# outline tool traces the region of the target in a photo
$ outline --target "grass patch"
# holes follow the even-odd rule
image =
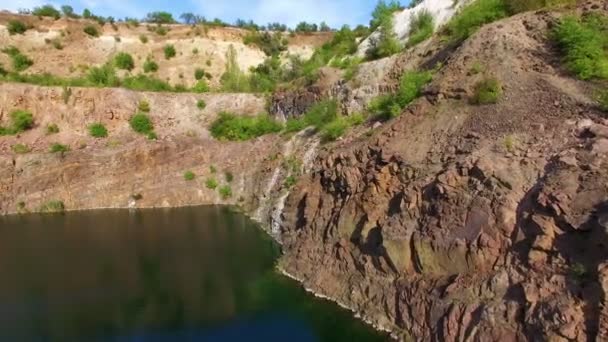
[[[55,134],[59,133],[60,129],[59,129],[58,125],[53,123],[54,124],[51,124],[47,125],[46,130],[46,134],[49,135]]]
[[[508,10],[504,0],[477,0],[465,7],[447,23],[445,30],[448,40],[458,42],[465,40],[469,37],[484,25],[498,20],[508,16]]]
[[[55,143],[50,146],[49,151],[52,153],[60,153],[62,154],[69,151],[70,150],[69,146],[58,143]]]
[[[208,83],[203,79],[202,79],[198,81],[192,89],[193,92],[198,93],[206,93],[210,91],[210,89]]]
[[[21,34],[25,33],[27,31],[28,27],[26,24],[18,20],[9,20],[7,27],[7,29],[10,35]]]
[[[563,60],[568,70],[573,73],[579,78],[585,80],[596,78],[604,79],[608,79],[608,16],[604,16],[597,14],[592,14],[581,19],[571,16],[564,18],[554,29],[552,35],[563,55]]]
[[[130,121],[130,125],[132,129],[136,132],[140,134],[147,135],[153,134],[154,127],[152,122],[150,118],[147,114],[141,113],[137,113],[131,117]]]
[[[222,200],[226,200],[232,197],[233,194],[232,191],[231,187],[228,185],[224,185],[219,188],[219,193],[222,199]]]
[[[140,42],[144,44],[147,44],[149,40],[147,36],[142,34],[139,37]]]
[[[393,95],[384,95],[377,98],[372,101],[369,106],[369,110],[379,118],[385,120],[391,119],[400,115],[402,111],[406,107],[417,98],[421,96],[423,88],[432,80],[433,71],[408,71],[402,75],[397,93]]]
[[[302,117],[295,119],[288,119],[285,130],[287,132],[294,132],[299,131],[308,127],[314,127],[320,134],[324,141],[333,141],[344,135],[352,126],[359,125],[365,121],[365,117],[361,114],[355,114],[348,116],[343,116],[338,114],[338,105],[336,101],[332,100],[326,100],[313,105]]]
[[[218,186],[219,185],[216,179],[214,178],[208,178],[205,183],[205,185],[208,189],[215,190]]]
[[[34,62],[28,57],[22,53],[21,53],[19,49],[14,46],[9,46],[2,49],[2,52],[8,55],[11,60],[12,66],[15,72],[19,72],[23,71],[32,66]]]
[[[93,123],[88,127],[89,131],[89,133],[92,137],[99,138],[106,138],[108,135],[108,131],[106,127],[101,123]]]
[[[40,206],[38,211],[42,213],[61,213],[65,211],[65,206],[63,202],[61,201],[56,200],[52,200],[47,202]]]
[[[25,144],[23,144],[19,143],[12,146],[12,151],[17,154],[25,154],[30,152],[30,148]]]
[[[24,110],[13,110],[9,115],[12,124],[8,127],[4,127],[0,126],[0,136],[5,135],[12,135],[20,133],[24,131],[33,127],[34,122],[32,113],[28,111]]]
[[[135,66],[133,57],[129,54],[124,52],[121,52],[116,55],[114,59],[114,63],[117,68],[130,71],[134,69]]]
[[[199,99],[197,102],[197,108],[201,110],[204,110],[206,107],[206,103],[203,99]]]
[[[176,56],[176,50],[174,46],[175,45],[167,44],[163,49],[164,55],[167,60],[168,60]]]
[[[409,38],[406,46],[410,47],[414,46],[431,37],[434,31],[434,19],[431,13],[425,10],[418,13],[412,20],[410,24],[409,31]]]
[[[186,181],[190,181],[194,180],[196,176],[195,175],[192,171],[186,171],[183,176]]]
[[[490,77],[486,77],[475,85],[473,97],[471,99],[471,103],[479,105],[482,104],[494,104],[498,102],[502,94],[502,87],[500,83],[496,78]]]
[[[243,141],[259,137],[263,135],[280,132],[283,128],[282,124],[265,114],[254,116],[241,116],[226,112],[221,112],[216,120],[212,124],[210,128],[213,137],[219,140],[238,141]]]
[[[121,86],[127,89],[139,91],[167,92],[181,92],[186,90],[177,87],[173,87],[165,81],[143,74],[138,74],[140,75],[127,77],[122,80]]]

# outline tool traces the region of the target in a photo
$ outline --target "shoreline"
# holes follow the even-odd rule
[[[0,214],[0,216],[35,215],[55,215],[66,214],[72,212],[81,212],[103,210],[126,210],[130,211],[147,210],[157,210],[186,208],[208,206],[225,207],[242,214],[259,225],[259,229],[268,235],[280,248],[280,255],[284,255],[281,241],[275,236],[265,226],[261,221],[256,219],[240,206],[233,204],[219,204],[197,204],[173,206],[163,206],[121,207],[122,206],[110,207],[82,208],[78,209],[67,209],[57,212],[39,212],[35,211],[29,212],[12,212]],[[386,327],[380,326],[364,315],[346,304],[336,299],[320,293],[306,286],[302,279],[290,273],[280,266],[276,265],[275,270],[280,274],[295,281],[307,292],[311,294],[316,298],[327,300],[352,313],[354,318],[360,320],[377,331],[388,334],[389,338],[397,342],[399,339],[392,330]]]

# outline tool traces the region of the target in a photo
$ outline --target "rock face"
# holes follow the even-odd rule
[[[406,43],[410,35],[410,23],[421,13],[425,12],[431,14],[434,19],[435,29],[449,21],[450,18],[456,14],[459,9],[472,1],[468,0],[462,0],[458,1],[448,0],[422,0],[419,4],[414,7],[405,9],[394,13],[393,18],[394,31],[397,37],[402,43]],[[360,57],[364,57],[371,45],[373,40],[377,38],[380,34],[379,29],[360,43],[357,53]]]
[[[68,89],[3,83],[0,87],[0,125],[7,125],[9,113],[16,108],[32,111],[35,127],[17,136],[4,136],[0,140],[0,213],[4,214],[22,211],[36,211],[42,204],[53,200],[62,201],[68,210],[77,209],[144,207],[162,207],[205,204],[239,204],[246,207],[258,205],[256,195],[266,179],[256,178],[272,151],[280,149],[283,143],[279,137],[265,137],[246,144],[220,142],[210,137],[207,127],[220,111],[227,110],[244,115],[253,115],[263,111],[265,100],[261,97],[249,94],[189,94],[141,93],[120,89]],[[137,112],[140,101],[148,101],[150,114],[158,139],[153,141],[134,132],[129,125],[129,118]],[[223,200],[214,189],[209,189],[204,183],[211,178],[232,188],[233,196]],[[88,124],[102,122],[109,130],[109,137],[104,139],[92,138],[88,132]],[[49,145],[59,143],[69,146],[72,151],[62,154],[49,154]],[[17,143],[27,145],[31,152],[26,154],[14,154],[12,147]],[[198,175],[194,181],[185,181],[183,175],[188,170]],[[46,127],[51,124],[59,126],[59,133],[48,135]],[[225,172],[231,172],[234,178],[230,184],[225,180]],[[208,104],[203,110],[196,107],[201,98]]]
[[[522,340],[577,341],[605,340],[608,335],[607,283],[608,157],[605,146],[608,124],[585,94],[585,85],[556,72],[549,62],[557,58],[546,43],[545,32],[555,18],[545,12],[515,17],[486,27],[455,51],[425,93],[425,97],[412,104],[400,118],[378,129],[367,139],[349,138],[319,154],[310,176],[300,181],[287,200],[280,230],[285,252],[279,267],[301,280],[309,288],[345,304],[376,325],[394,332],[400,339],[451,341],[518,341]],[[503,85],[504,97],[497,105],[471,106],[466,103],[481,75],[469,73],[474,62],[482,63]]]

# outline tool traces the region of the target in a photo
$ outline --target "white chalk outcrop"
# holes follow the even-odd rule
[[[402,11],[395,12],[393,15],[394,30],[401,43],[406,43],[409,37],[411,20],[422,11],[428,11],[434,18],[435,27],[438,28],[447,22],[457,11],[472,0],[424,0],[419,4],[412,8],[408,8]],[[363,57],[366,53],[370,46],[370,41],[381,33],[377,30],[359,44],[357,55]]]

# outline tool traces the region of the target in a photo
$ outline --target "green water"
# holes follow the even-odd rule
[[[190,208],[134,211],[114,210],[79,212],[57,215],[29,215],[0,217],[0,341],[313,341],[385,341],[386,337],[374,331],[334,304],[317,299],[300,288],[297,283],[277,273],[273,268],[279,253],[278,246],[249,219],[224,207],[198,207]]]

